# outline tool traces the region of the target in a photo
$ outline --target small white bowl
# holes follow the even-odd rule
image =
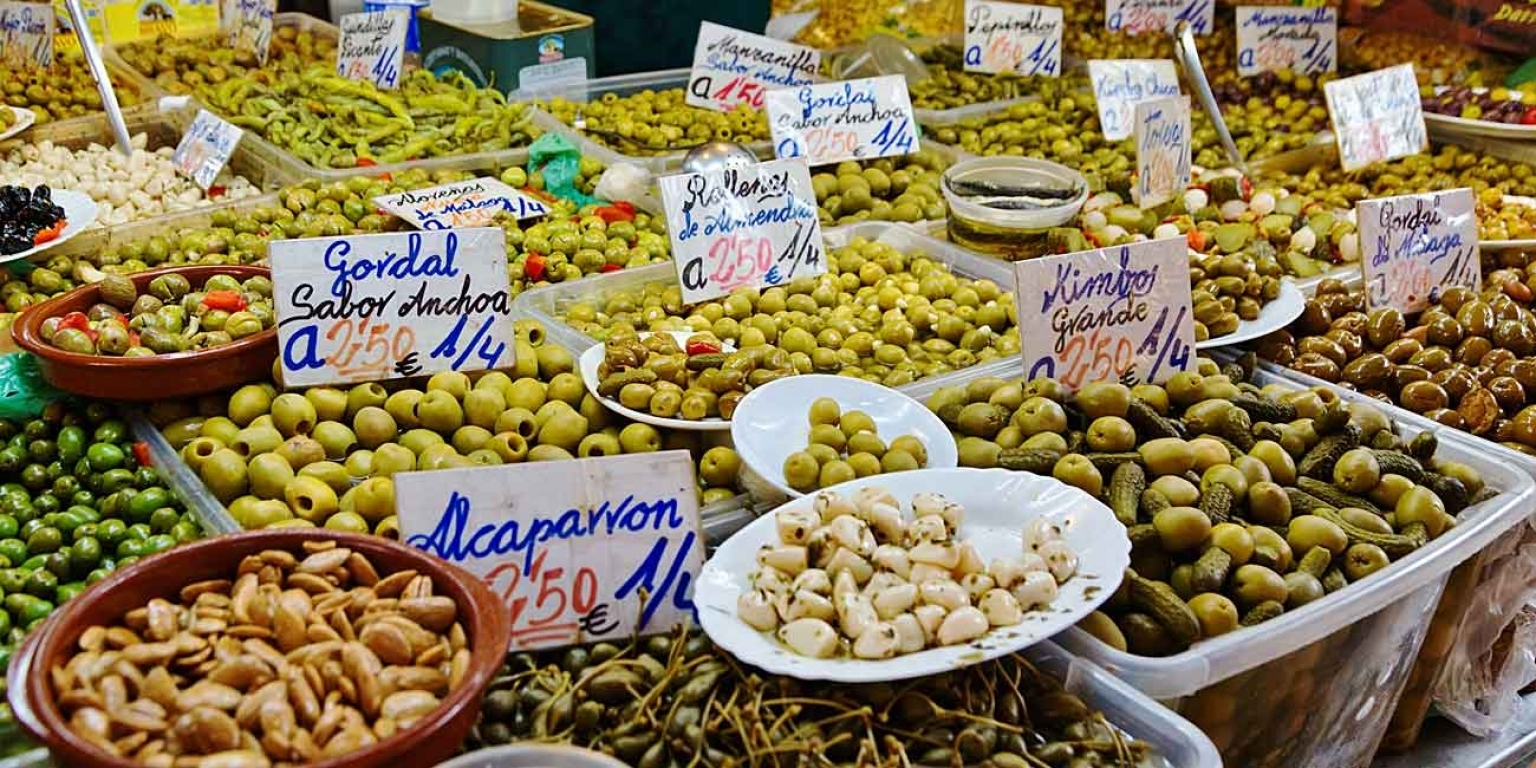
[[[914,435],[924,443],[929,457],[925,469],[954,468],[958,463],[957,447],[953,436],[943,422],[921,402],[882,385],[851,377],[828,375],[800,375],[783,378],[752,390],[739,403],[730,423],[731,435],[737,451],[745,465],[771,485],[793,499],[804,495],[788,486],[783,473],[783,463],[790,455],[807,447],[810,428],[807,412],[816,398],[827,397],[836,401],[844,413],[853,410],[864,411],[874,420],[880,437],[887,442],[902,435]]]
[[[604,358],[604,342],[598,342],[583,352],[578,361],[578,368],[588,391],[606,408],[631,420],[659,427],[690,431],[724,431],[730,429],[730,422],[717,417],[700,420],[658,417],[646,412],[627,408],[616,400],[598,394],[599,384],[598,369]],[[656,333],[668,333],[681,345],[685,344],[688,338],[695,335],[696,331],[672,331],[668,332],[643,332],[638,335],[642,340]],[[734,346],[729,342],[722,342],[724,351],[734,351]]]

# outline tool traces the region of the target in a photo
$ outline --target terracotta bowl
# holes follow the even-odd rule
[[[143,560],[117,572],[61,607],[13,656],[8,671],[10,705],[20,726],[50,749],[56,764],[80,768],[136,768],[135,760],[108,755],[71,731],[58,706],[48,671],[71,657],[83,632],[90,626],[115,624],[124,614],[158,596],[178,602],[180,587],[202,580],[233,577],[242,558],[271,548],[301,553],[305,541],[334,541],[367,556],[382,576],[410,568],[433,579],[435,593],[454,598],[471,645],[471,668],[463,683],[432,713],[410,727],[361,751],[311,764],[316,768],[372,768],[376,766],[430,766],[452,757],[477,720],[486,688],[503,662],[511,638],[507,608],[482,580],[429,554],[379,537],[312,529],[281,529],[238,533],[190,543]]]
[[[46,343],[40,332],[45,319],[77,311],[83,312],[99,302],[100,288],[92,283],[23,311],[15,320],[11,332],[19,347],[37,356],[43,377],[58,389],[90,397],[130,401],[152,401],[188,397],[215,392],[269,375],[277,350],[277,333],[275,327],[209,350],[133,358],[70,353]],[[141,292],[156,277],[177,272],[197,286],[215,275],[228,275],[242,281],[255,276],[270,276],[270,270],[258,267],[233,265],[227,266],[186,266],[143,272],[129,276]]]

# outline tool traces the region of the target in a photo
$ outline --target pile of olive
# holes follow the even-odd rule
[[[948,110],[973,104],[1021,98],[1052,87],[1058,82],[1056,78],[1042,75],[1022,76],[1011,73],[990,74],[966,71],[963,60],[963,52],[955,45],[941,44],[924,51],[922,57],[928,69],[928,77],[912,85],[910,93],[912,104],[917,109]]]
[[[964,4],[958,0],[911,0],[898,5],[885,0],[774,0],[772,16],[813,11],[811,20],[795,35],[795,42],[815,48],[827,50],[853,45],[874,35],[899,35],[907,37],[932,37],[946,35],[960,28]]]
[[[612,400],[633,411],[648,412],[653,416],[694,421],[715,418],[729,420],[743,396],[752,388],[795,373],[787,353],[764,342],[730,351],[710,332],[693,333],[681,345],[670,333],[640,335],[624,328],[604,340],[604,357],[597,370],[599,396]]]
[[[910,155],[857,162],[844,162],[832,167],[820,167],[811,177],[820,210],[819,215],[823,226],[850,224],[868,220],[906,222],[943,219],[947,212],[939,190],[939,178],[948,163],[933,150],[921,150]]]
[[[988,377],[934,392],[928,404],[957,433],[961,466],[1006,468],[1048,474],[1104,500],[1123,524],[1132,543],[1131,570],[1119,592],[1084,627],[1109,645],[1141,655],[1160,656],[1180,652],[1194,643],[1274,618],[1366,577],[1429,542],[1454,524],[1454,515],[1491,493],[1473,468],[1434,458],[1437,444],[1432,432],[1404,442],[1381,410],[1367,404],[1346,404],[1330,389],[1300,390],[1277,385],[1261,388],[1248,384],[1249,367],[1200,359],[1194,370],[1176,374],[1163,386],[1092,382],[1072,396],[1054,379],[1023,383]]]
[[[131,357],[143,357],[209,349],[231,343],[275,326],[271,281],[265,276],[253,276],[242,282],[228,275],[213,275],[195,290],[186,277],[177,272],[155,277],[141,295],[131,278],[110,274],[98,283],[101,301],[84,313],[76,312],[44,319],[39,332],[45,341],[64,351],[79,354]]]
[[[904,254],[891,245],[860,237],[828,254],[828,273],[817,277],[795,277],[785,285],[762,289],[739,289],[719,300],[685,306],[677,283],[656,283],[565,304],[556,309],[564,323],[598,340],[637,330],[710,332],[742,349],[770,345],[787,353],[794,371],[857,376],[893,387],[1020,352],[1012,293],[989,280],[964,278],[949,271],[947,266],[920,253]]]
[[[272,31],[266,62],[258,61],[254,53],[227,45],[223,39],[171,39],[163,37],[134,42],[117,48],[118,52],[129,65],[171,94],[203,97],[221,87],[238,87],[238,83],[268,81],[276,72],[299,72],[311,66],[332,63],[336,60],[337,40],[329,35],[300,30],[294,26],[276,26]]]
[[[1040,100],[1023,102],[983,116],[967,118],[956,124],[928,126],[929,138],[976,155],[989,156],[1027,156],[1051,160],[1077,169],[1087,177],[1092,189],[1100,190],[1115,179],[1127,180],[1134,169],[1134,152],[1130,142],[1109,142],[1100,131],[1095,102],[1091,93],[1061,87],[1059,95],[1043,90]]]
[[[521,327],[515,371],[486,373],[473,381],[460,372],[434,374],[423,389],[366,383],[347,388],[321,387],[286,394],[270,383],[246,385],[225,399],[213,398],[191,414],[173,404],[163,404],[157,417],[169,442],[243,527],[322,526],[337,530],[398,535],[392,476],[398,472],[659,451],[663,446],[697,448],[687,435],[665,437],[648,424],[624,424],[588,394],[568,351],[542,341],[542,327]],[[730,448],[715,448],[703,453],[698,472],[704,504],[733,496],[740,460]]]
[[[1370,30],[1356,26],[1348,35],[1340,34],[1340,66],[1348,72],[1366,72],[1410,62],[1421,85],[1461,84],[1474,86],[1494,83],[1503,79],[1502,68],[1493,57],[1479,52],[1476,48],[1460,44],[1454,37],[1423,35],[1394,30]]]
[[[1237,77],[1235,67],[1216,73],[1212,87],[1239,154],[1246,159],[1260,159],[1303,148],[1317,141],[1317,134],[1330,129],[1330,120],[1323,94],[1323,84],[1334,77],[1330,74],[1317,76],[1297,75],[1290,71],[1268,72],[1252,77]],[[1195,164],[1210,167],[1224,167],[1230,163],[1218,139],[1214,125],[1203,110],[1196,110],[1192,116],[1192,141]]]
[[[653,91],[648,89],[629,95],[606,93],[590,102],[575,102],[562,98],[552,99],[541,105],[557,118],[597,143],[631,156],[646,156],[684,150],[715,140],[721,140],[747,145],[770,140],[770,132],[764,111],[744,104],[724,113],[687,104],[684,89],[679,87]]]
[[[99,94],[92,76],[82,56],[55,55],[54,64],[45,70],[29,67],[13,68],[0,63],[0,97],[6,105],[31,109],[35,113],[38,124],[100,112],[102,108]],[[113,75],[114,89],[121,106],[128,107],[142,99],[137,89]]]
[[[927,447],[916,435],[900,435],[888,443],[879,436],[877,425],[867,413],[857,410],[842,411],[836,400],[823,397],[813,401],[808,411],[809,431],[807,448],[787,456],[782,469],[786,484],[795,490],[805,493],[862,477],[924,468],[927,464]]]

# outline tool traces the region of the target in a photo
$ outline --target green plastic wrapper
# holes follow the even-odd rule
[[[39,416],[48,404],[67,397],[64,393],[56,389],[44,379],[35,357],[26,352],[17,352],[0,356],[0,418],[15,420],[27,420]]]
[[[602,200],[586,195],[576,188],[575,183],[579,175],[580,150],[567,138],[557,133],[549,132],[541,136],[530,145],[528,171],[542,173],[545,191],[564,199],[575,202],[578,207],[590,204],[603,204]]]

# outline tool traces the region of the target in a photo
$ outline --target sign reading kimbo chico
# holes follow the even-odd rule
[[[1186,369],[1193,359],[1194,333],[1186,239],[1177,237],[1015,262],[1018,327],[1050,330],[1020,334],[1027,380],[1053,376],[1072,391],[1089,381],[1117,380],[1128,383],[1159,383]]]
[[[1237,10],[1238,75],[1246,77],[1269,71],[1291,71],[1304,74],[1334,72],[1337,64],[1336,36],[1337,32],[1337,12],[1331,8],[1299,8],[1256,6],[1241,6]]]
[[[398,86],[403,64],[404,49],[410,22],[410,12],[404,8],[392,8],[381,11],[348,14],[341,17],[337,68],[338,74],[351,80],[369,81],[381,88],[392,89]]]
[[[1429,146],[1419,89],[1412,64],[1404,64],[1325,83],[1324,90],[1344,171],[1352,171],[1372,163],[1416,154]]]
[[[520,220],[547,215],[550,210],[548,206],[491,177],[481,178],[372,198],[376,206],[396,215],[420,229],[431,230],[486,226],[501,212],[508,211]]]
[[[1481,287],[1480,258],[1474,194],[1469,188],[1365,200],[1357,203],[1362,269],[1370,307],[1393,307],[1406,314],[1418,313],[1433,304],[1446,287],[1463,286],[1477,292]]]
[[[692,587],[705,561],[691,458],[686,450],[563,461],[406,473],[395,477],[402,541],[476,574],[500,595],[510,613],[513,650],[535,649],[665,632],[693,619]]]
[[[508,318],[511,300],[503,229],[477,228],[274,241],[269,247],[284,384],[290,387],[382,380],[446,371],[467,371],[510,367],[514,362],[513,327]]]
[[[1176,68],[1171,60],[1126,60],[1089,60],[1089,72],[1095,94],[1102,131],[1106,139],[1118,142],[1134,133],[1134,107],[1137,102],[1161,97],[1179,95],[1180,89]]]
[[[768,116],[777,156],[781,158],[805,157],[812,166],[844,161],[907,154],[917,151],[916,124],[905,80],[902,76],[894,75],[770,91],[767,101]]]
[[[768,89],[809,85],[814,81],[820,64],[820,52],[813,49],[705,21],[701,23],[686,95],[686,104],[721,111],[728,111],[743,103],[755,109],[761,108]]]
[[[0,64],[16,69],[49,68],[53,62],[55,32],[55,14],[51,3],[0,2]]]
[[[993,74],[1011,72],[1026,76],[1037,75],[1058,76],[1060,71],[1063,13],[1061,8],[984,0],[966,0],[966,15],[964,65],[966,70]]]
[[[1214,27],[1214,0],[1105,0],[1106,30],[1131,34],[1172,32],[1180,21],[1188,21],[1196,34],[1210,34]]]
[[[740,287],[766,287],[786,283],[796,277],[818,275],[826,271],[817,205],[807,165],[793,160],[777,160],[742,169],[731,169],[705,174],[677,174],[658,179],[684,302],[691,303],[723,296]]]

